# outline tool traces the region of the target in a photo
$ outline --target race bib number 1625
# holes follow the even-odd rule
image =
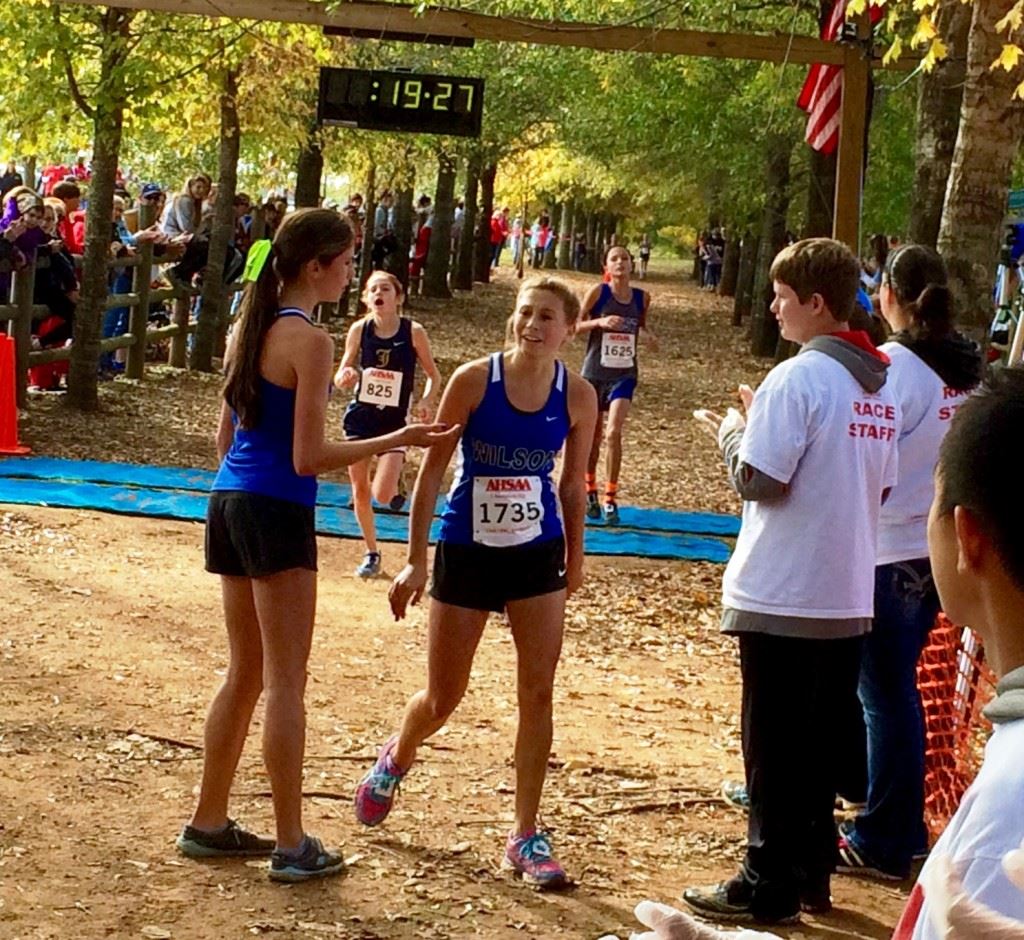
[[[606,368],[621,369],[632,368],[635,362],[636,348],[635,342],[636,338],[634,334],[609,332],[603,334],[601,350],[601,365]]]

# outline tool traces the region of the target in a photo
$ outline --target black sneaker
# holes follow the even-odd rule
[[[682,900],[696,913],[709,920],[733,923],[786,924],[797,923],[799,919],[799,909],[790,913],[777,915],[755,914],[752,907],[752,894],[749,886],[739,875],[729,880],[708,888],[687,888],[682,895]]]
[[[601,508],[597,492],[589,492],[587,496],[587,501],[586,516],[591,519],[596,520],[601,520]]]
[[[297,854],[274,851],[271,857],[269,876],[271,880],[283,882],[299,882],[322,877],[343,874],[346,867],[343,857],[339,852],[325,849],[319,839],[306,834]]]
[[[240,827],[236,821],[229,819],[225,827],[219,831],[210,832],[198,829],[190,825],[184,826],[176,841],[176,846],[184,855],[194,858],[269,856],[272,852],[276,842],[272,839],[261,837]]]
[[[831,912],[832,908],[832,899],[830,889],[830,880],[827,876],[821,879],[810,879],[803,882],[800,889],[800,906],[802,911],[810,914],[821,915]]]

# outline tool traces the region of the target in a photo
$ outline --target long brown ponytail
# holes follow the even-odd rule
[[[307,263],[315,259],[325,266],[354,244],[354,233],[349,221],[335,212],[323,209],[301,209],[285,217],[278,229],[269,255],[257,279],[246,286],[240,307],[235,339],[224,388],[224,398],[236,414],[241,428],[252,428],[259,423],[261,405],[261,360],[264,337],[277,318],[281,286],[296,280]]]

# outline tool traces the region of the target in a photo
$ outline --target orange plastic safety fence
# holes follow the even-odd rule
[[[968,628],[956,627],[941,613],[918,662],[917,674],[924,715],[926,741],[925,780],[925,819],[933,839],[945,828],[978,770],[982,761],[984,744],[992,727],[980,712],[993,695],[995,678],[985,663],[980,639]]]

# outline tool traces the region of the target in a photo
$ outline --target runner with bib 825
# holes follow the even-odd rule
[[[582,374],[596,389],[602,419],[597,424],[586,471],[587,516],[613,525],[619,521],[617,501],[619,476],[622,459],[622,435],[638,380],[637,341],[641,337],[652,350],[657,350],[657,340],[646,324],[650,298],[649,292],[629,286],[633,260],[625,247],[613,245],[606,253],[604,266],[611,282],[595,285],[584,298],[578,331],[588,333],[588,338]],[[603,436],[606,444],[606,487],[603,508],[599,501],[596,476]]]
[[[356,388],[355,397],[346,410],[343,420],[343,429],[347,440],[364,440],[390,433],[407,425],[418,362],[427,376],[421,401],[412,408],[413,416],[422,421],[431,421],[441,383],[426,331],[419,323],[401,315],[402,284],[393,274],[377,270],[367,281],[363,296],[369,313],[349,328],[344,353],[335,378],[338,389]],[[371,498],[397,512],[404,504],[405,498],[398,488],[405,455],[405,448],[395,448],[379,455],[371,483],[370,458],[351,464],[348,469],[353,491],[354,511],[366,544],[366,555],[355,573],[361,577],[373,577],[380,573],[381,563]]]
[[[411,514],[408,562],[389,592],[392,610],[400,620],[426,589],[428,535],[443,474],[456,446],[461,449],[458,470],[448,495],[435,555],[429,614],[427,686],[409,700],[400,731],[384,745],[376,763],[357,789],[356,816],[370,826],[382,823],[390,811],[398,783],[412,765],[418,746],[444,724],[464,696],[474,656],[490,611],[507,613],[516,647],[519,720],[516,748],[515,822],[505,847],[504,865],[539,887],[553,888],[567,884],[565,872],[552,856],[548,838],[535,827],[552,739],[552,690],[561,648],[566,597],[582,585],[585,494],[582,478],[597,416],[596,396],[591,386],[556,358],[576,327],[580,304],[568,285],[551,278],[535,278],[522,285],[509,325],[510,349],[459,367],[445,390],[437,417],[464,426],[462,438],[424,460],[415,486]],[[556,483],[553,477],[556,458],[564,446],[564,461]]]

